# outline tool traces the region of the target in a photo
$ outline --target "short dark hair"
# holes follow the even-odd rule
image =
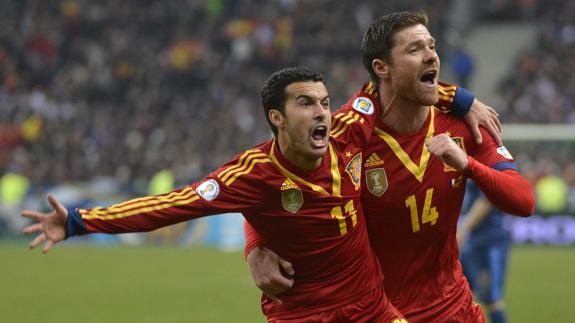
[[[363,37],[361,46],[362,56],[362,62],[370,77],[374,82],[379,83],[379,80],[373,69],[372,64],[373,60],[378,58],[390,62],[391,56],[391,50],[394,45],[394,35],[405,28],[420,24],[428,28],[428,18],[426,13],[420,9],[416,11],[402,11],[394,12],[378,18],[370,25]]]
[[[278,131],[269,118],[269,111],[274,108],[284,114],[285,112],[285,102],[287,98],[287,94],[285,90],[290,84],[297,82],[313,81],[314,82],[323,82],[323,76],[319,73],[305,66],[298,66],[296,67],[289,67],[273,73],[266,82],[261,91],[261,98],[265,116],[273,133],[277,138]]]

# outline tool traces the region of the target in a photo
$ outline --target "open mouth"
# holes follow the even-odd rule
[[[328,134],[328,129],[326,125],[318,125],[312,129],[311,134],[312,141],[314,146],[319,148],[325,146],[327,142]]]
[[[420,82],[427,86],[434,86],[437,84],[436,79],[437,75],[437,71],[435,70],[430,70],[426,72],[425,72],[421,78],[420,77]]]

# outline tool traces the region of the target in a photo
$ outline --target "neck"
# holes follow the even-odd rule
[[[380,96],[380,101],[382,109],[382,120],[385,124],[401,134],[412,134],[418,132],[423,126],[431,108],[430,106],[422,105],[413,100],[399,96],[391,87],[380,84],[378,87]]]
[[[286,159],[294,166],[306,171],[312,171],[319,167],[322,161],[322,157],[309,156],[310,155],[305,154],[296,148],[296,146],[290,141],[288,136],[283,136],[279,135],[276,140],[281,154]]]

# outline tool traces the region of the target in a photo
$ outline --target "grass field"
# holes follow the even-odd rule
[[[46,255],[26,249],[26,241],[20,243],[0,244],[0,322],[155,322],[265,322],[259,307],[259,293],[253,285],[241,252],[225,253],[214,249],[166,247],[92,247],[76,245],[59,246]],[[527,247],[515,247],[512,252],[507,294],[509,316],[511,323],[566,323],[575,321],[575,308],[572,304],[575,297],[575,248]]]

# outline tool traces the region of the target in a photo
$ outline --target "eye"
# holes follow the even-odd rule
[[[330,101],[329,100],[326,100],[322,101],[322,106],[327,109],[329,109],[330,105]]]

